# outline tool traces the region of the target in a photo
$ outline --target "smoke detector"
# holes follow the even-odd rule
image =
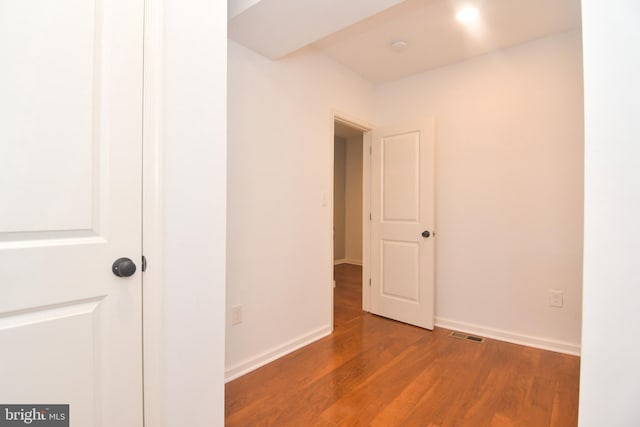
[[[390,43],[390,45],[391,49],[396,52],[403,52],[408,47],[408,43],[404,40],[395,40]]]

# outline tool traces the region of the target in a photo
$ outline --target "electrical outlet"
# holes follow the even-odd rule
[[[231,323],[232,325],[236,325],[242,323],[243,319],[242,309],[242,305],[236,305],[231,307]]]
[[[559,290],[550,290],[549,293],[549,303],[551,307],[559,307],[559,308],[563,307],[563,291]]]

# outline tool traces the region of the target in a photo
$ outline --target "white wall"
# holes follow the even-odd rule
[[[579,351],[581,316],[583,174],[583,137],[581,43],[579,32],[570,32],[533,42],[376,87],[374,119],[378,126],[421,115],[434,117],[436,122],[436,324],[519,342],[571,352]],[[551,288],[565,291],[564,309],[550,308],[548,294]]]
[[[372,102],[372,86],[352,72],[312,50],[303,50],[275,63],[231,41],[228,47],[228,200],[227,278],[227,307],[243,305],[244,322],[232,327],[228,318],[226,362],[228,379],[330,332],[332,328],[332,263],[331,259],[332,243],[332,110],[369,121]]]
[[[581,371],[579,425],[583,427],[630,427],[640,425],[640,366],[640,345],[637,339],[640,322],[640,171],[640,140],[639,101],[640,51],[636,48],[640,42],[640,5],[637,1],[621,0],[610,1],[582,0],[585,77],[585,225],[583,341]]]
[[[161,230],[164,251],[161,266],[153,264],[153,268],[161,268],[163,281],[155,283],[163,287],[161,339],[164,344],[160,356],[164,365],[159,383],[164,397],[161,408],[150,406],[145,409],[153,411],[154,426],[201,426],[224,425],[224,376],[226,153],[226,3],[201,0],[164,0],[158,41],[162,52],[154,74],[158,78],[159,136],[161,142],[162,162],[160,166]],[[147,2],[147,12],[157,13],[160,2]],[[157,389],[146,391],[157,395]],[[150,266],[158,260],[150,259]]]
[[[346,145],[346,165],[345,200],[345,259],[354,263],[362,263],[362,212],[363,146],[363,141],[362,136],[354,138],[348,138]]]

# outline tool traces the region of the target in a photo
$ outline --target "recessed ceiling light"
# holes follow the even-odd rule
[[[401,52],[405,50],[408,46],[408,43],[404,40],[395,40],[390,43],[391,49],[397,52]]]
[[[474,7],[465,7],[457,12],[456,19],[460,22],[465,23],[469,23],[473,22],[477,20],[479,16],[479,10]]]

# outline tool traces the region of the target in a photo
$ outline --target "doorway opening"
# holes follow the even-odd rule
[[[364,160],[365,130],[337,118],[334,122],[333,227],[334,305],[334,329],[362,315],[362,296],[363,288],[362,273],[364,257],[363,243],[364,227],[364,174],[366,169]]]

